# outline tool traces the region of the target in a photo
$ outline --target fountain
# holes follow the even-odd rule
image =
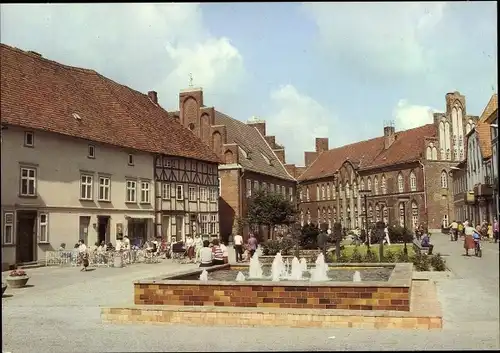
[[[244,275],[241,271],[239,271],[236,277],[236,281],[239,282],[245,281],[246,279]]]
[[[206,281],[204,282],[208,281],[208,272],[205,270],[203,270],[199,277],[200,282],[201,281]]]
[[[263,277],[263,273],[262,266],[259,261],[259,250],[257,250],[254,254],[250,260],[249,269],[249,278],[254,279],[260,279]]]
[[[328,271],[328,264],[325,263],[324,255],[323,254],[319,254],[317,259],[315,263],[315,267],[311,272],[311,282],[328,281],[329,279],[327,275]]]
[[[305,272],[308,270],[307,265],[307,260],[305,258],[301,258],[300,260],[300,264],[302,268],[302,271]]]
[[[272,264],[271,271],[271,275],[272,281],[280,281],[280,279],[286,275],[286,270],[281,253],[279,252],[278,252],[275,257]]]
[[[353,282],[361,282],[361,275],[359,271],[355,271],[353,277]]]
[[[291,272],[289,278],[289,279],[294,280],[301,280],[303,279],[302,274],[303,276],[303,267],[297,257],[294,257],[291,264]]]

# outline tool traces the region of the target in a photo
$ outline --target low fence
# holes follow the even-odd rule
[[[88,253],[89,267],[113,267],[115,263],[115,258],[121,258],[120,262],[125,265],[136,263],[156,263],[160,262],[160,257],[158,253],[153,253],[146,250],[128,250],[124,251],[89,252]],[[61,250],[59,251],[50,251],[46,252],[45,266],[81,266],[81,259],[78,250]]]

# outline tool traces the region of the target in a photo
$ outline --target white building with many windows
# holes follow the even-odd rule
[[[63,242],[70,249],[81,238],[88,244],[104,241],[113,243],[127,234],[133,244],[141,245],[146,239],[163,235],[160,230],[167,229],[166,234],[182,238],[201,223],[202,230],[213,233],[218,230],[218,206],[211,200],[217,197],[217,177],[209,176],[208,170],[217,170],[218,159],[211,150],[159,106],[155,91],[146,95],[114,82],[90,70],[66,66],[43,58],[39,54],[1,45],[1,80],[2,152],[1,167],[2,265],[43,261],[45,252],[58,249]],[[190,161],[186,168],[206,168],[196,173],[191,170],[186,172],[191,179],[186,179],[184,174],[167,185],[159,175],[155,161],[165,156],[172,161]],[[172,205],[175,220],[162,218],[169,195],[171,200],[200,200]],[[170,188],[176,192],[166,192]]]

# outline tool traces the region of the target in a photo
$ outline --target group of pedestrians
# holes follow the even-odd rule
[[[499,224],[497,219],[495,218],[492,224],[485,221],[480,224],[478,224],[474,227],[473,223],[467,220],[463,222],[457,221],[454,220],[450,225],[450,241],[456,241],[463,236],[464,242],[465,255],[469,256],[469,250],[473,250],[480,245],[480,241],[483,239],[488,239],[497,243],[499,238]]]

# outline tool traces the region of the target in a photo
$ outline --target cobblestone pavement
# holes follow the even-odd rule
[[[444,314],[444,327],[442,331],[338,329],[246,328],[214,327],[127,325],[109,325],[101,323],[99,305],[116,305],[132,302],[132,280],[163,274],[195,265],[175,265],[168,260],[161,264],[136,265],[121,269],[101,268],[82,274],[78,268],[41,268],[29,270],[31,287],[20,289],[7,288],[6,295],[2,300],[3,350],[15,353],[30,352],[55,352],[168,351],[236,351],[284,350],[397,350],[486,349],[499,349],[499,257],[498,244],[484,244],[483,258],[463,257],[462,242],[451,243],[445,235],[433,235],[432,240],[435,245],[435,252],[443,253],[452,272],[445,275],[441,273],[430,273],[431,277],[437,281],[438,291]]]

